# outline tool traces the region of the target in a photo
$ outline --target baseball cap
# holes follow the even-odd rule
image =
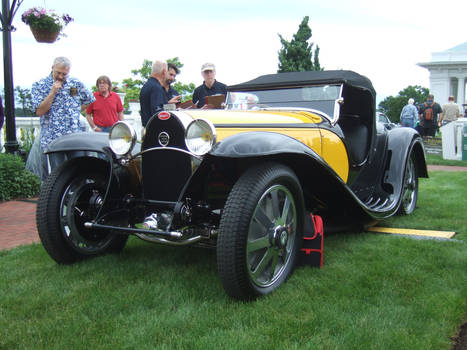
[[[201,68],[201,72],[203,72],[207,70],[211,70],[215,71],[215,65],[212,63],[204,63]]]

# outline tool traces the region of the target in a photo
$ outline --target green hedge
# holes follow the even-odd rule
[[[14,198],[18,198],[33,197],[38,195],[40,187],[40,181],[38,177],[25,169],[25,164],[21,157],[9,154],[0,153],[0,201],[5,201]]]

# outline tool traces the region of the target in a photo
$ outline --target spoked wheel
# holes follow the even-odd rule
[[[415,157],[412,151],[408,158],[404,178],[402,197],[400,206],[398,210],[398,214],[403,215],[407,215],[413,212],[415,209],[418,197],[418,176],[417,169],[415,165]]]
[[[91,222],[95,217],[102,204],[106,186],[104,176],[95,169],[91,170],[87,167],[72,165],[65,163],[51,174],[43,184],[39,198],[36,217],[39,236],[44,247],[51,257],[59,263],[71,263],[86,257],[119,251],[123,248],[128,238],[126,235],[115,235],[108,231],[85,228],[84,222]]]
[[[270,293],[282,284],[292,272],[302,237],[303,217],[303,197],[300,184],[292,170],[280,164],[268,163],[250,169],[237,181],[228,197],[220,222],[220,231],[217,243],[217,261],[219,273],[225,290],[231,296],[237,299],[246,300]]]

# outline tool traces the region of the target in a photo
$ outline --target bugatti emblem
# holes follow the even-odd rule
[[[163,147],[166,147],[169,143],[170,138],[167,132],[161,132],[158,136],[158,140],[159,144]]]
[[[163,111],[165,112],[161,112],[158,114],[158,118],[161,120],[168,120],[170,117],[171,116],[170,113]]]

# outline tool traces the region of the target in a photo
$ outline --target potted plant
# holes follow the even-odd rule
[[[129,110],[132,112],[138,112],[140,109],[140,102],[137,100],[133,98],[131,98],[128,103],[129,107]]]
[[[37,42],[51,43],[55,42],[59,36],[66,36],[62,31],[65,26],[71,22],[73,18],[67,14],[61,15],[56,14],[53,10],[46,10],[37,6],[26,11],[22,15],[22,21],[29,26]]]

